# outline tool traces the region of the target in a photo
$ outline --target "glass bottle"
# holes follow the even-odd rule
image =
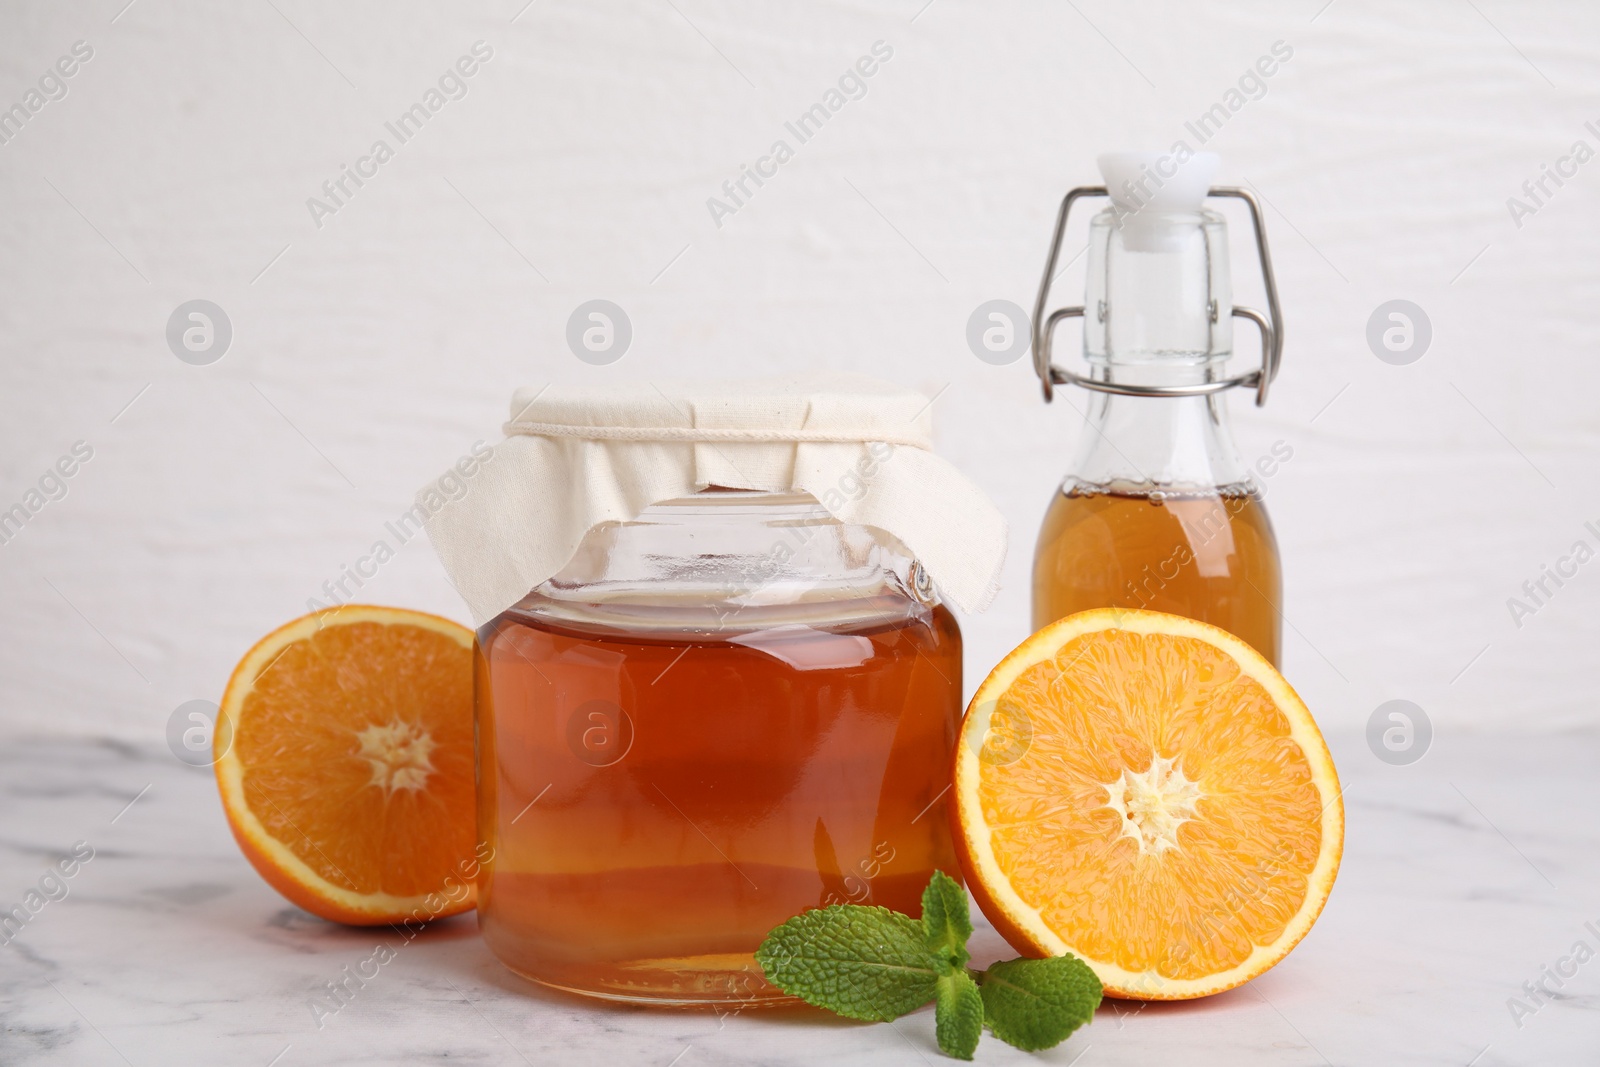
[[[1282,324],[1258,207],[1244,190],[1208,188],[1216,157],[1202,154],[1179,164],[1172,156],[1129,153],[1100,157],[1107,186],[1074,190],[1064,201],[1034,318],[1042,317],[1070,205],[1079,196],[1111,195],[1112,203],[1091,219],[1084,306],[1059,310],[1035,330],[1035,359],[1049,400],[1054,384],[1080,384],[1090,390],[1076,457],[1046,513],[1035,551],[1031,621],[1036,629],[1073,612],[1100,607],[1141,608],[1178,614],[1212,623],[1246,640],[1275,665],[1281,648],[1281,572],[1277,544],[1251,467],[1242,462],[1233,440],[1223,391],[1235,385],[1253,386],[1260,403],[1278,365]],[[1272,317],[1232,305],[1226,221],[1202,203],[1206,195],[1239,197],[1251,205]],[[1063,318],[1083,316],[1087,377],[1050,365],[1050,332]],[[1263,332],[1262,370],[1232,378],[1226,377],[1234,317],[1251,318]],[[1262,457],[1272,468],[1288,456]]]
[[[765,982],[751,955],[772,927],[809,908],[854,901],[920,915],[920,893],[935,868],[958,875],[947,819],[941,808],[961,709],[961,637],[955,620],[918,564],[895,539],[876,529],[839,523],[809,495],[714,490],[648,507],[634,521],[592,528],[567,567],[480,629],[476,676],[480,835],[494,850],[480,882],[478,913],[486,943],[508,967],[543,984],[598,997],[656,1003],[750,1005],[788,999]]]

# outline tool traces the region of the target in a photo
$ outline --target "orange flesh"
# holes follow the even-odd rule
[[[264,829],[331,885],[359,894],[379,893],[408,897],[439,891],[443,879],[474,853],[471,650],[444,633],[400,623],[357,622],[329,625],[286,646],[244,697],[233,744],[243,771],[243,795]]]
[[[996,862],[1019,895],[1066,942],[1089,957],[1134,972],[1155,971],[1175,979],[1198,979],[1242,965],[1257,946],[1274,944],[1301,908],[1322,846],[1322,798],[1305,753],[1291,735],[1291,724],[1266,691],[1225,652],[1195,637],[1103,630],[1069,640],[1053,658],[1026,669],[997,700],[987,750],[1009,730],[1023,754],[1013,762],[983,756],[978,794]],[[1111,784],[1149,773],[1158,756],[1199,791],[1165,845],[1140,846],[1138,824],[1110,806]]]

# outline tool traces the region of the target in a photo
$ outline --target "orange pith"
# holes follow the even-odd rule
[[[987,915],[1019,951],[1038,956],[1072,952],[1093,966],[1111,995],[1148,999],[1180,999],[1214,993],[1248,981],[1275,964],[1306,934],[1327,899],[1342,851],[1343,815],[1337,778],[1323,740],[1303,703],[1272,666],[1239,639],[1206,624],[1153,612],[1106,609],[1070,616],[1039,631],[996,667],[971,701],[956,758],[953,816],[970,888]]]
[[[293,902],[325,918],[359,925],[430,919],[465,911],[474,905],[474,814],[471,631],[440,617],[400,609],[347,605],[299,618],[266,636],[240,660],[220,705],[232,733],[218,729],[216,773],[229,825],[246,856],[266,880]]]

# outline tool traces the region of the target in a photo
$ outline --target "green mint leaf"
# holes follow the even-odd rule
[[[1091,969],[1075,956],[1067,955],[1043,960],[1019,959],[997,963],[978,976],[987,1025],[996,1036],[1021,1050],[1036,1051],[1056,1046],[1080,1026],[1090,1021],[1102,997],[1102,985]]]
[[[966,944],[973,931],[966,892],[956,881],[941,871],[935,870],[922,897],[923,923],[927,947],[941,963],[941,974],[963,972],[969,957]]]
[[[936,1001],[936,1036],[940,1050],[947,1055],[964,1060],[971,1060],[980,1038],[984,1023],[985,1007],[978,986],[963,968],[938,978]]]
[[[908,917],[879,906],[835,905],[801,914],[774,929],[757,950],[756,959],[770,983],[811,1004],[851,1018],[869,1021],[890,1021],[924,1005],[935,997],[939,974],[925,942],[923,925]]]

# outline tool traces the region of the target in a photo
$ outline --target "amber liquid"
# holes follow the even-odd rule
[[[960,632],[946,608],[920,609],[908,619],[903,599],[884,602],[839,624],[818,618],[761,629],[732,627],[689,633],[578,625],[509,612],[480,630],[477,675],[480,831],[495,850],[479,886],[479,919],[489,947],[514,970],[546,984],[590,995],[655,1002],[753,1004],[786,999],[764,981],[751,954],[773,927],[804,910],[832,903],[871,903],[919,916],[921,892],[935,868],[958,874],[944,805],[961,698]]]
[[[1261,500],[1253,491],[1225,489],[1206,492],[1146,493],[1091,489],[1071,484],[1056,496],[1045,517],[1036,549],[1033,582],[1033,625],[1035,629],[1074,612],[1103,607],[1142,608],[1185,616],[1213,624],[1245,640],[1276,666],[1279,662],[1281,575],[1275,536]]]

